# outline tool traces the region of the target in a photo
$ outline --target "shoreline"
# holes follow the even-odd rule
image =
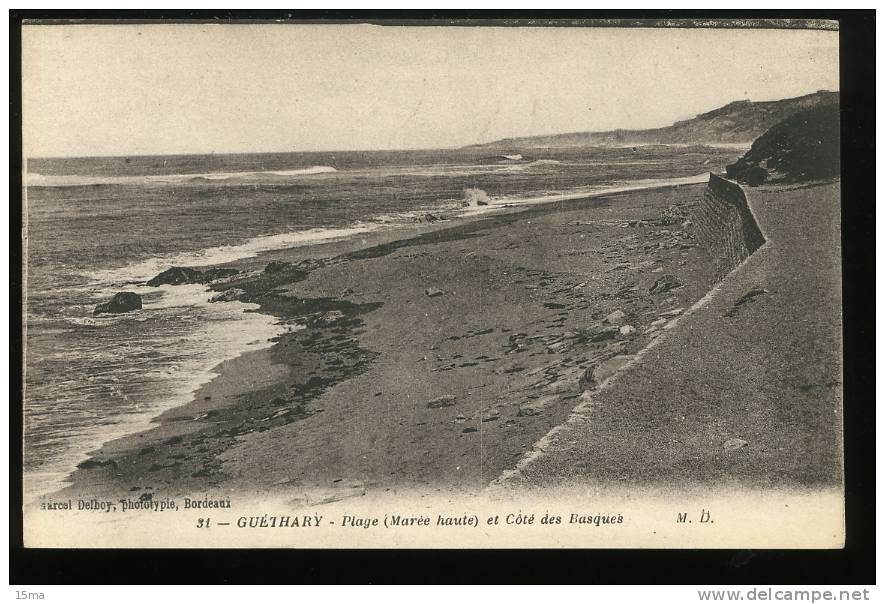
[[[710,173],[706,172],[696,175],[667,178],[652,178],[620,181],[592,186],[586,189],[564,191],[529,197],[492,197],[483,205],[456,207],[462,200],[450,200],[451,205],[435,209],[415,210],[353,223],[342,227],[319,227],[251,237],[237,244],[206,248],[142,260],[122,267],[97,271],[91,275],[96,280],[117,282],[119,286],[147,280],[171,266],[182,266],[202,268],[239,265],[261,257],[272,257],[288,250],[327,249],[349,249],[355,240],[389,240],[391,235],[403,232],[422,232],[447,227],[454,223],[546,204],[645,190],[706,183]],[[426,216],[434,216],[430,222]]]
[[[244,307],[240,312],[243,317],[234,320],[233,328],[237,331],[251,334],[235,343],[232,348],[225,347],[213,358],[189,361],[196,369],[183,372],[170,383],[166,398],[154,402],[149,409],[120,416],[120,420],[107,428],[90,443],[82,443],[72,452],[66,465],[69,469],[54,471],[48,470],[24,475],[23,493],[25,503],[34,502],[47,495],[67,487],[71,475],[81,463],[87,462],[91,459],[93,452],[112,442],[151,430],[164,415],[190,403],[203,387],[218,376],[227,362],[240,356],[271,347],[275,336],[266,337],[257,335],[256,331],[279,333],[275,317],[255,312],[257,305],[240,304]],[[199,342],[209,336],[216,344],[223,339],[212,335],[211,330],[225,329],[232,321],[229,312],[213,316],[204,321],[205,332],[190,336]],[[204,299],[204,294],[212,290],[206,290],[199,296]],[[48,490],[44,485],[52,485]]]
[[[271,490],[291,484],[288,479],[262,480],[263,471],[252,469],[251,479],[236,472],[238,460],[227,455],[242,448],[241,441],[260,440],[261,433],[274,434],[308,423],[317,423],[326,409],[315,401],[329,398],[328,392],[369,370],[379,356],[383,359],[393,351],[379,351],[382,338],[363,346],[359,336],[366,330],[365,320],[388,303],[377,300],[358,301],[368,294],[357,291],[350,300],[337,300],[328,283],[317,284],[313,278],[317,273],[341,272],[344,267],[367,262],[390,263],[389,257],[402,254],[404,250],[456,244],[493,233],[508,240],[508,230],[527,227],[534,220],[551,222],[551,218],[571,215],[572,221],[557,225],[582,230],[606,229],[609,233],[594,243],[610,246],[602,255],[618,254],[609,239],[629,230],[629,217],[619,214],[644,214],[638,221],[654,221],[663,209],[681,200],[682,192],[697,194],[697,186],[673,186],[619,193],[608,196],[506,209],[496,214],[370,234],[361,240],[328,242],[314,246],[269,252],[235,263],[246,271],[262,265],[272,258],[282,261],[296,260],[313,269],[305,272],[295,266],[270,279],[263,275],[229,284],[246,289],[262,305],[258,312],[275,314],[284,324],[305,323],[309,328],[282,334],[269,348],[248,352],[222,363],[212,371],[219,374],[197,391],[190,402],[165,411],[156,418],[158,426],[107,443],[71,476],[72,484],[59,493],[87,492],[182,489],[188,491],[257,486]],[[576,362],[569,369],[556,373],[556,379],[544,385],[554,384],[553,392],[540,396],[524,387],[519,394],[530,402],[542,398],[541,404],[516,408],[510,427],[516,436],[504,438],[509,444],[505,454],[489,456],[488,451],[480,451],[479,468],[473,467],[469,481],[471,490],[485,484],[533,444],[535,433],[544,432],[564,419],[576,401],[572,391],[584,369]],[[459,439],[498,423],[499,417],[483,417],[483,408],[469,415],[460,414],[446,423],[456,424]],[[676,290],[665,312],[687,306],[709,288],[708,274],[694,283],[690,294],[684,286]],[[569,314],[562,303],[552,302],[532,312],[551,315],[541,332],[560,329],[566,321],[559,313]],[[614,338],[615,342],[606,342],[602,355],[614,356],[608,345],[617,344],[616,352],[630,352],[635,343]],[[518,374],[501,367],[496,379],[504,386]],[[554,333],[553,349],[573,347],[571,340]],[[420,475],[418,483],[434,483],[446,473],[437,467],[435,480]],[[292,290],[306,286],[310,297],[291,298]],[[605,285],[594,289],[594,297],[616,294]],[[330,367],[323,364],[323,355],[346,359]],[[506,247],[523,261],[528,259],[510,240]],[[600,316],[586,317],[575,324],[599,324]],[[654,270],[649,262],[644,267],[632,266],[631,274]],[[550,274],[549,280],[555,278],[551,272],[523,267],[523,272],[533,270],[535,275]],[[261,293],[280,287],[286,288],[283,296]],[[327,326],[315,319],[336,312]],[[430,388],[425,388],[424,404],[434,399]],[[315,476],[311,488],[328,488]],[[690,255],[679,248],[677,263],[688,264],[679,254]],[[356,481],[363,485],[380,483],[375,479]],[[345,399],[374,398],[363,393]],[[535,341],[529,338],[515,347],[530,345]],[[627,206],[638,197],[640,208]],[[456,476],[448,476],[446,482],[461,482]],[[295,398],[290,382],[297,378]],[[613,275],[625,271],[627,267],[616,267]],[[462,364],[475,367],[487,360]],[[501,413],[501,403],[489,410]],[[502,328],[514,336],[515,328]],[[697,255],[696,246],[685,247]],[[580,309],[587,315],[589,304]],[[605,216],[618,210],[618,216]],[[580,217],[596,219],[581,222]],[[650,230],[647,224],[637,230]],[[595,272],[583,266],[584,273]],[[362,279],[363,286],[373,281]],[[661,270],[646,277],[663,274]],[[404,238],[404,230],[413,236]],[[460,401],[451,406],[460,409]],[[447,372],[461,367],[444,368]],[[317,262],[321,257],[333,259]],[[447,291],[440,299],[451,296]],[[320,375],[334,376],[325,380]],[[253,457],[262,458],[267,452]]]
[[[199,260],[191,266],[208,267],[217,266],[260,267],[266,258],[275,258],[297,249],[306,258],[319,258],[365,245],[378,244],[447,228],[497,214],[521,212],[532,207],[617,193],[683,185],[706,181],[706,174],[686,177],[640,179],[596,186],[591,189],[520,198],[511,197],[491,199],[489,205],[453,210],[438,210],[435,215],[419,211],[404,214],[398,222],[394,216],[391,222],[358,224],[351,228],[317,229],[252,238],[240,244],[177,254],[177,258],[159,258],[146,260],[122,267],[98,271],[91,276],[101,281],[117,282],[116,286],[106,288],[108,297],[124,284],[145,281],[180,260]],[[254,342],[250,341],[235,353],[221,355],[221,359],[204,366],[199,370],[204,379],[187,381],[195,383],[185,394],[177,393],[173,400],[158,402],[150,411],[128,417],[104,436],[93,440],[88,447],[80,446],[75,460],[65,469],[30,474],[27,479],[26,499],[32,501],[64,488],[76,466],[90,458],[91,452],[121,438],[149,430],[167,413],[190,403],[204,385],[218,374],[219,369],[225,362],[254,349]],[[284,239],[299,242],[280,248],[262,249],[269,239]],[[197,297],[213,295],[209,285],[196,287],[202,291]],[[174,286],[162,296],[178,296],[180,286]],[[262,342],[261,347],[272,346],[270,339]],[[54,488],[39,488],[50,483]],[[406,218],[415,222],[403,222]]]

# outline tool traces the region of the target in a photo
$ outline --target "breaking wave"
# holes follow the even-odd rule
[[[262,252],[310,245],[332,241],[375,230],[383,225],[367,223],[357,223],[349,227],[331,228],[315,228],[251,238],[240,244],[220,246],[194,251],[154,257],[119,268],[97,271],[89,275],[97,281],[119,284],[146,281],[171,266],[201,267],[222,264],[256,256]]]
[[[80,175],[46,175],[34,172],[25,174],[25,185],[31,187],[58,187],[104,185],[163,185],[172,184],[179,185],[191,182],[222,181],[231,181],[251,183],[256,182],[268,182],[336,173],[336,168],[329,166],[309,166],[311,167],[288,170],[234,172],[220,172],[127,176]]]

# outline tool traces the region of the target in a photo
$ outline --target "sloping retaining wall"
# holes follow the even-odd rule
[[[711,173],[709,181],[702,201],[694,211],[691,218],[695,237],[713,256],[718,258],[717,269],[717,281],[721,279],[763,245],[766,240],[749,206],[743,189],[737,184]]]
[[[718,258],[716,280],[710,291],[681,315],[673,318],[662,329],[667,332],[708,304],[727,281],[723,281],[727,275],[736,269],[751,255],[766,243],[766,239],[750,207],[744,191],[738,184],[711,173],[703,199],[691,214],[692,230],[695,237],[714,257]],[[499,488],[511,482],[516,483],[520,481],[526,468],[546,455],[548,450],[555,448],[562,433],[569,430],[582,430],[581,425],[589,421],[588,415],[593,404],[594,393],[585,390],[566,422],[553,428],[532,447],[515,466],[490,483],[490,488]],[[595,393],[608,388],[623,374],[642,361],[643,357],[660,344],[665,338],[659,337],[654,339],[636,354],[634,358],[596,388]],[[585,436],[574,437],[574,442]],[[558,474],[563,470],[558,469],[554,472]]]

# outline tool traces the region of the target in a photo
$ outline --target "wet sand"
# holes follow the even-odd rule
[[[211,491],[301,495],[417,489],[424,492],[478,492],[517,462],[536,440],[566,419],[584,388],[579,382],[589,368],[612,369],[660,335],[660,326],[702,297],[712,286],[716,265],[681,222],[702,195],[703,185],[685,185],[506,210],[501,213],[370,234],[355,239],[276,252],[233,264],[247,273],[212,289],[238,288],[289,329],[269,348],[248,353],[220,365],[217,377],[198,391],[190,403],[160,415],[156,428],[107,443],[75,472],[65,495],[178,495]]]

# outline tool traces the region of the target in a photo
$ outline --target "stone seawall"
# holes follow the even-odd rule
[[[550,496],[554,487],[586,495],[589,489],[634,488],[646,495],[653,486],[678,494],[699,487],[706,495],[718,486],[732,498],[758,488],[781,496],[796,489],[832,490],[841,498],[842,476],[842,367],[840,186],[839,181],[799,187],[771,185],[755,188],[746,197],[740,187],[711,175],[704,200],[695,207],[696,235],[720,259],[724,277],[702,299],[663,327],[664,332],[598,388],[585,392],[567,422],[552,429],[511,471],[501,476],[494,486],[535,489]],[[841,538],[841,512],[826,518],[836,544]]]
[[[707,248],[714,257],[718,258],[717,267],[717,281],[721,279],[763,245],[766,240],[758,225],[754,216],[750,209],[743,189],[737,184],[711,173],[709,182],[702,201],[694,211],[691,218],[694,234],[700,244]]]

